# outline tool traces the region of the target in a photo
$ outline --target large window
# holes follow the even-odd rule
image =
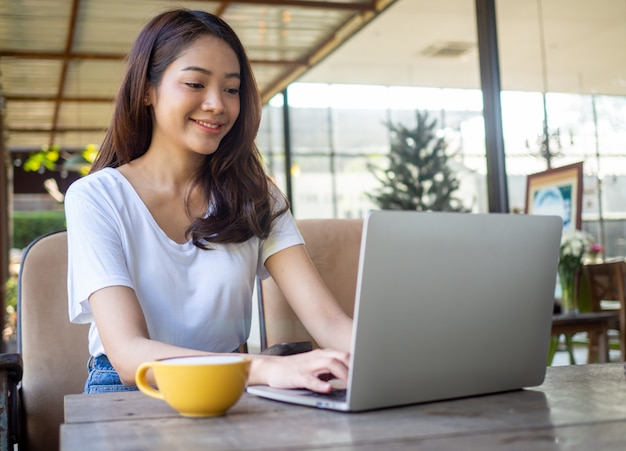
[[[442,89],[399,87],[294,84],[289,90],[291,135],[291,176],[294,214],[299,218],[320,217],[362,217],[368,210],[378,208],[368,196],[379,184],[368,168],[368,164],[384,165],[390,142],[390,134],[385,124],[390,121],[412,127],[416,124],[415,108],[428,111],[431,118],[435,118],[448,143],[449,152],[454,154],[453,168],[461,182],[459,192],[466,206],[475,212],[487,212],[485,147],[481,94],[479,90]],[[553,167],[584,160],[584,169],[583,226],[598,238],[600,219],[605,227],[607,255],[625,255],[624,229],[626,222],[626,163],[626,97],[550,93],[545,96],[548,116],[552,118],[550,140]],[[526,175],[546,170],[547,162],[541,151],[543,124],[543,93],[508,91],[502,93],[502,104],[510,210],[524,211]],[[282,96],[277,96],[265,109],[258,141],[270,173],[284,190],[286,182]]]

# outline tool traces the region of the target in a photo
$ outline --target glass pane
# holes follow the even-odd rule
[[[337,152],[344,153],[352,153],[359,154],[375,152],[376,153],[384,152],[388,147],[388,131],[385,123],[389,121],[388,113],[388,109],[367,109],[363,110],[342,108],[343,109],[333,109],[333,128],[335,132],[334,136]]]
[[[366,195],[373,192],[378,183],[373,174],[369,171],[367,166],[369,162],[379,163],[375,157],[355,156],[344,156],[335,158],[337,195],[337,217],[346,218],[359,218],[364,216],[368,211],[378,209],[374,202]]]
[[[272,178],[277,179],[282,178],[284,181],[284,174],[285,170],[284,165],[284,139],[282,111],[282,107],[265,106],[263,110],[262,118],[256,142],[263,157],[268,173]]]
[[[330,119],[330,111],[326,108],[292,108],[290,110],[291,137],[292,149],[293,154],[306,153],[324,153],[328,154],[330,151],[331,140],[329,123]]]
[[[328,157],[298,155],[293,157],[292,171],[293,207],[294,215],[297,219],[314,218],[330,218],[334,217],[333,210],[334,198],[332,179],[330,171],[330,161]]]

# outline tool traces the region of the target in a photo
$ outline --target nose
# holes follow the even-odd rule
[[[212,114],[221,114],[224,110],[224,104],[220,90],[209,89],[206,94],[202,104],[202,111],[209,111],[214,113]]]

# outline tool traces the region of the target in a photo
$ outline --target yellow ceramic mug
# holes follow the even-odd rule
[[[191,356],[163,359],[144,363],[136,371],[136,384],[140,391],[151,397],[163,400],[184,416],[194,417],[215,416],[224,415],[228,409],[238,401],[246,386],[249,372],[250,361],[244,357],[234,356]],[[154,376],[158,389],[153,388],[146,380],[146,376],[149,369],[153,370]]]

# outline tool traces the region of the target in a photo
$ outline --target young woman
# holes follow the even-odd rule
[[[247,340],[250,329],[252,294],[255,276],[272,276],[312,335],[325,349],[287,357],[253,355],[249,384],[267,384],[278,387],[302,387],[325,393],[332,388],[322,375],[330,373],[343,380],[347,379],[352,320],[340,309],[309,259],[284,197],[266,175],[255,142],[261,114],[260,99],[247,56],[235,32],[222,20],[206,12],[179,9],[161,14],[150,21],[140,33],[128,57],[128,67],[117,100],[113,118],[90,174],[72,184],[66,195],[69,265],[68,281],[70,321],[89,324],[90,373],[84,390],[89,393],[134,389],[135,370],[141,362],[174,356],[234,352]]]

